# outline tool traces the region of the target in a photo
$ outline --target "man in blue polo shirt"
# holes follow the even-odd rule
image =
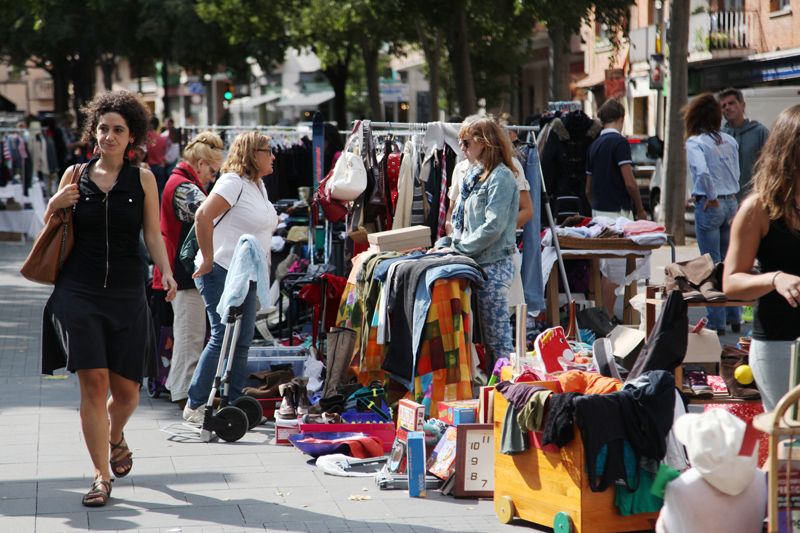
[[[625,112],[624,108],[617,100],[608,100],[599,108],[598,117],[604,126],[598,138],[590,146],[587,161],[586,195],[591,204],[594,216],[604,216],[614,219],[621,216],[632,220],[634,210],[638,219],[646,219],[647,215],[643,207],[638,187],[633,173],[631,149],[627,139],[620,133],[623,127]],[[602,286],[603,302],[610,316],[614,316],[615,290],[623,282],[625,275],[625,260],[601,260]]]

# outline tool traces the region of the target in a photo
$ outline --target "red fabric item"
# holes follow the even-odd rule
[[[402,159],[402,153],[390,153],[387,158],[387,177],[389,184],[392,208],[392,212],[394,212],[394,208],[397,204],[397,200],[399,195],[398,190],[398,184],[400,167]]]
[[[174,265],[175,258],[182,243],[178,242],[183,223],[175,216],[173,201],[175,191],[182,183],[194,183],[202,192],[207,193],[195,171],[187,162],[180,162],[175,168],[166,183],[162,194],[160,210],[160,224],[161,234],[165,244],[169,264]],[[163,290],[161,279],[162,275],[159,269],[155,266],[153,276],[153,289]]]
[[[158,132],[152,130],[147,133],[147,148],[146,161],[149,165],[164,166],[166,161],[167,139],[166,137],[162,137]]]
[[[329,273],[320,275],[318,282],[310,283],[306,285],[299,291],[298,296],[304,301],[313,306],[312,338],[312,342],[316,345],[318,334],[318,327],[323,306],[323,299],[321,286],[324,282],[325,288],[325,298],[327,303],[323,326],[324,330],[327,331],[336,325],[336,318],[338,311],[338,307],[348,279]]]
[[[764,411],[762,402],[740,402],[742,403],[724,404],[707,404],[703,407],[705,411],[715,408],[721,408],[726,410],[751,425],[754,417]],[[759,467],[763,466],[768,458],[769,442],[769,438],[766,433],[762,433],[759,437],[758,442],[758,463]],[[728,391],[721,376],[709,375],[707,379],[709,385],[713,391]]]
[[[329,439],[308,438],[302,439],[302,443],[334,444],[338,444],[349,447],[351,456],[360,459],[383,456],[384,454],[382,441],[375,437],[371,436],[358,437],[327,440]]]

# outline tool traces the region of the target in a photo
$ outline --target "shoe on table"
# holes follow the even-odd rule
[[[194,409],[191,408],[189,402],[187,402],[184,408],[183,413],[183,418],[187,423],[202,425],[205,415],[205,410],[206,406],[202,405]]]

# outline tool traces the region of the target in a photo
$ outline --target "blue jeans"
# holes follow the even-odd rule
[[[220,356],[225,328],[217,311],[217,306],[223,293],[227,270],[215,263],[211,272],[194,281],[203,299],[210,324],[211,336],[201,355],[191,381],[188,393],[188,405],[193,409],[206,404],[216,375],[216,371]],[[236,341],[228,398],[233,401],[240,396],[247,377],[247,363],[249,348],[253,338],[256,313],[256,295],[255,288],[251,287],[245,299],[239,337]]]
[[[731,222],[737,211],[738,205],[735,195],[719,199],[720,206],[704,210],[707,201],[706,197],[700,197],[695,206],[695,224],[697,241],[701,254],[709,253],[713,261],[717,263],[724,260],[728,248],[730,237]],[[741,307],[735,307],[723,308],[719,307],[707,307],[707,313],[709,321],[707,328],[718,330],[726,328],[726,314],[728,323],[737,324],[741,321]]]
[[[510,314],[508,305],[509,293],[515,270],[511,257],[495,262],[481,265],[487,275],[487,279],[477,291],[477,302],[479,306],[483,344],[487,354],[488,367],[491,371],[496,360],[502,357],[508,357],[514,350],[512,329],[510,323]]]

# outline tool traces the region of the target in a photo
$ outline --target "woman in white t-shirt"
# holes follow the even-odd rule
[[[241,134],[234,139],[221,170],[223,174],[217,181],[212,191],[194,215],[199,251],[195,262],[196,270],[192,276],[203,299],[211,328],[211,336],[196,367],[188,393],[188,399],[183,414],[184,419],[193,423],[202,423],[206,402],[212,386],[221,349],[225,327],[217,311],[235,246],[243,234],[250,234],[256,237],[264,250],[270,250],[272,236],[278,224],[277,213],[269,200],[261,177],[272,173],[274,160],[269,137],[254,131]],[[257,300],[255,290],[251,288],[244,301],[240,333],[234,353],[229,397],[232,401],[241,395],[246,376],[247,357],[254,330]]]

